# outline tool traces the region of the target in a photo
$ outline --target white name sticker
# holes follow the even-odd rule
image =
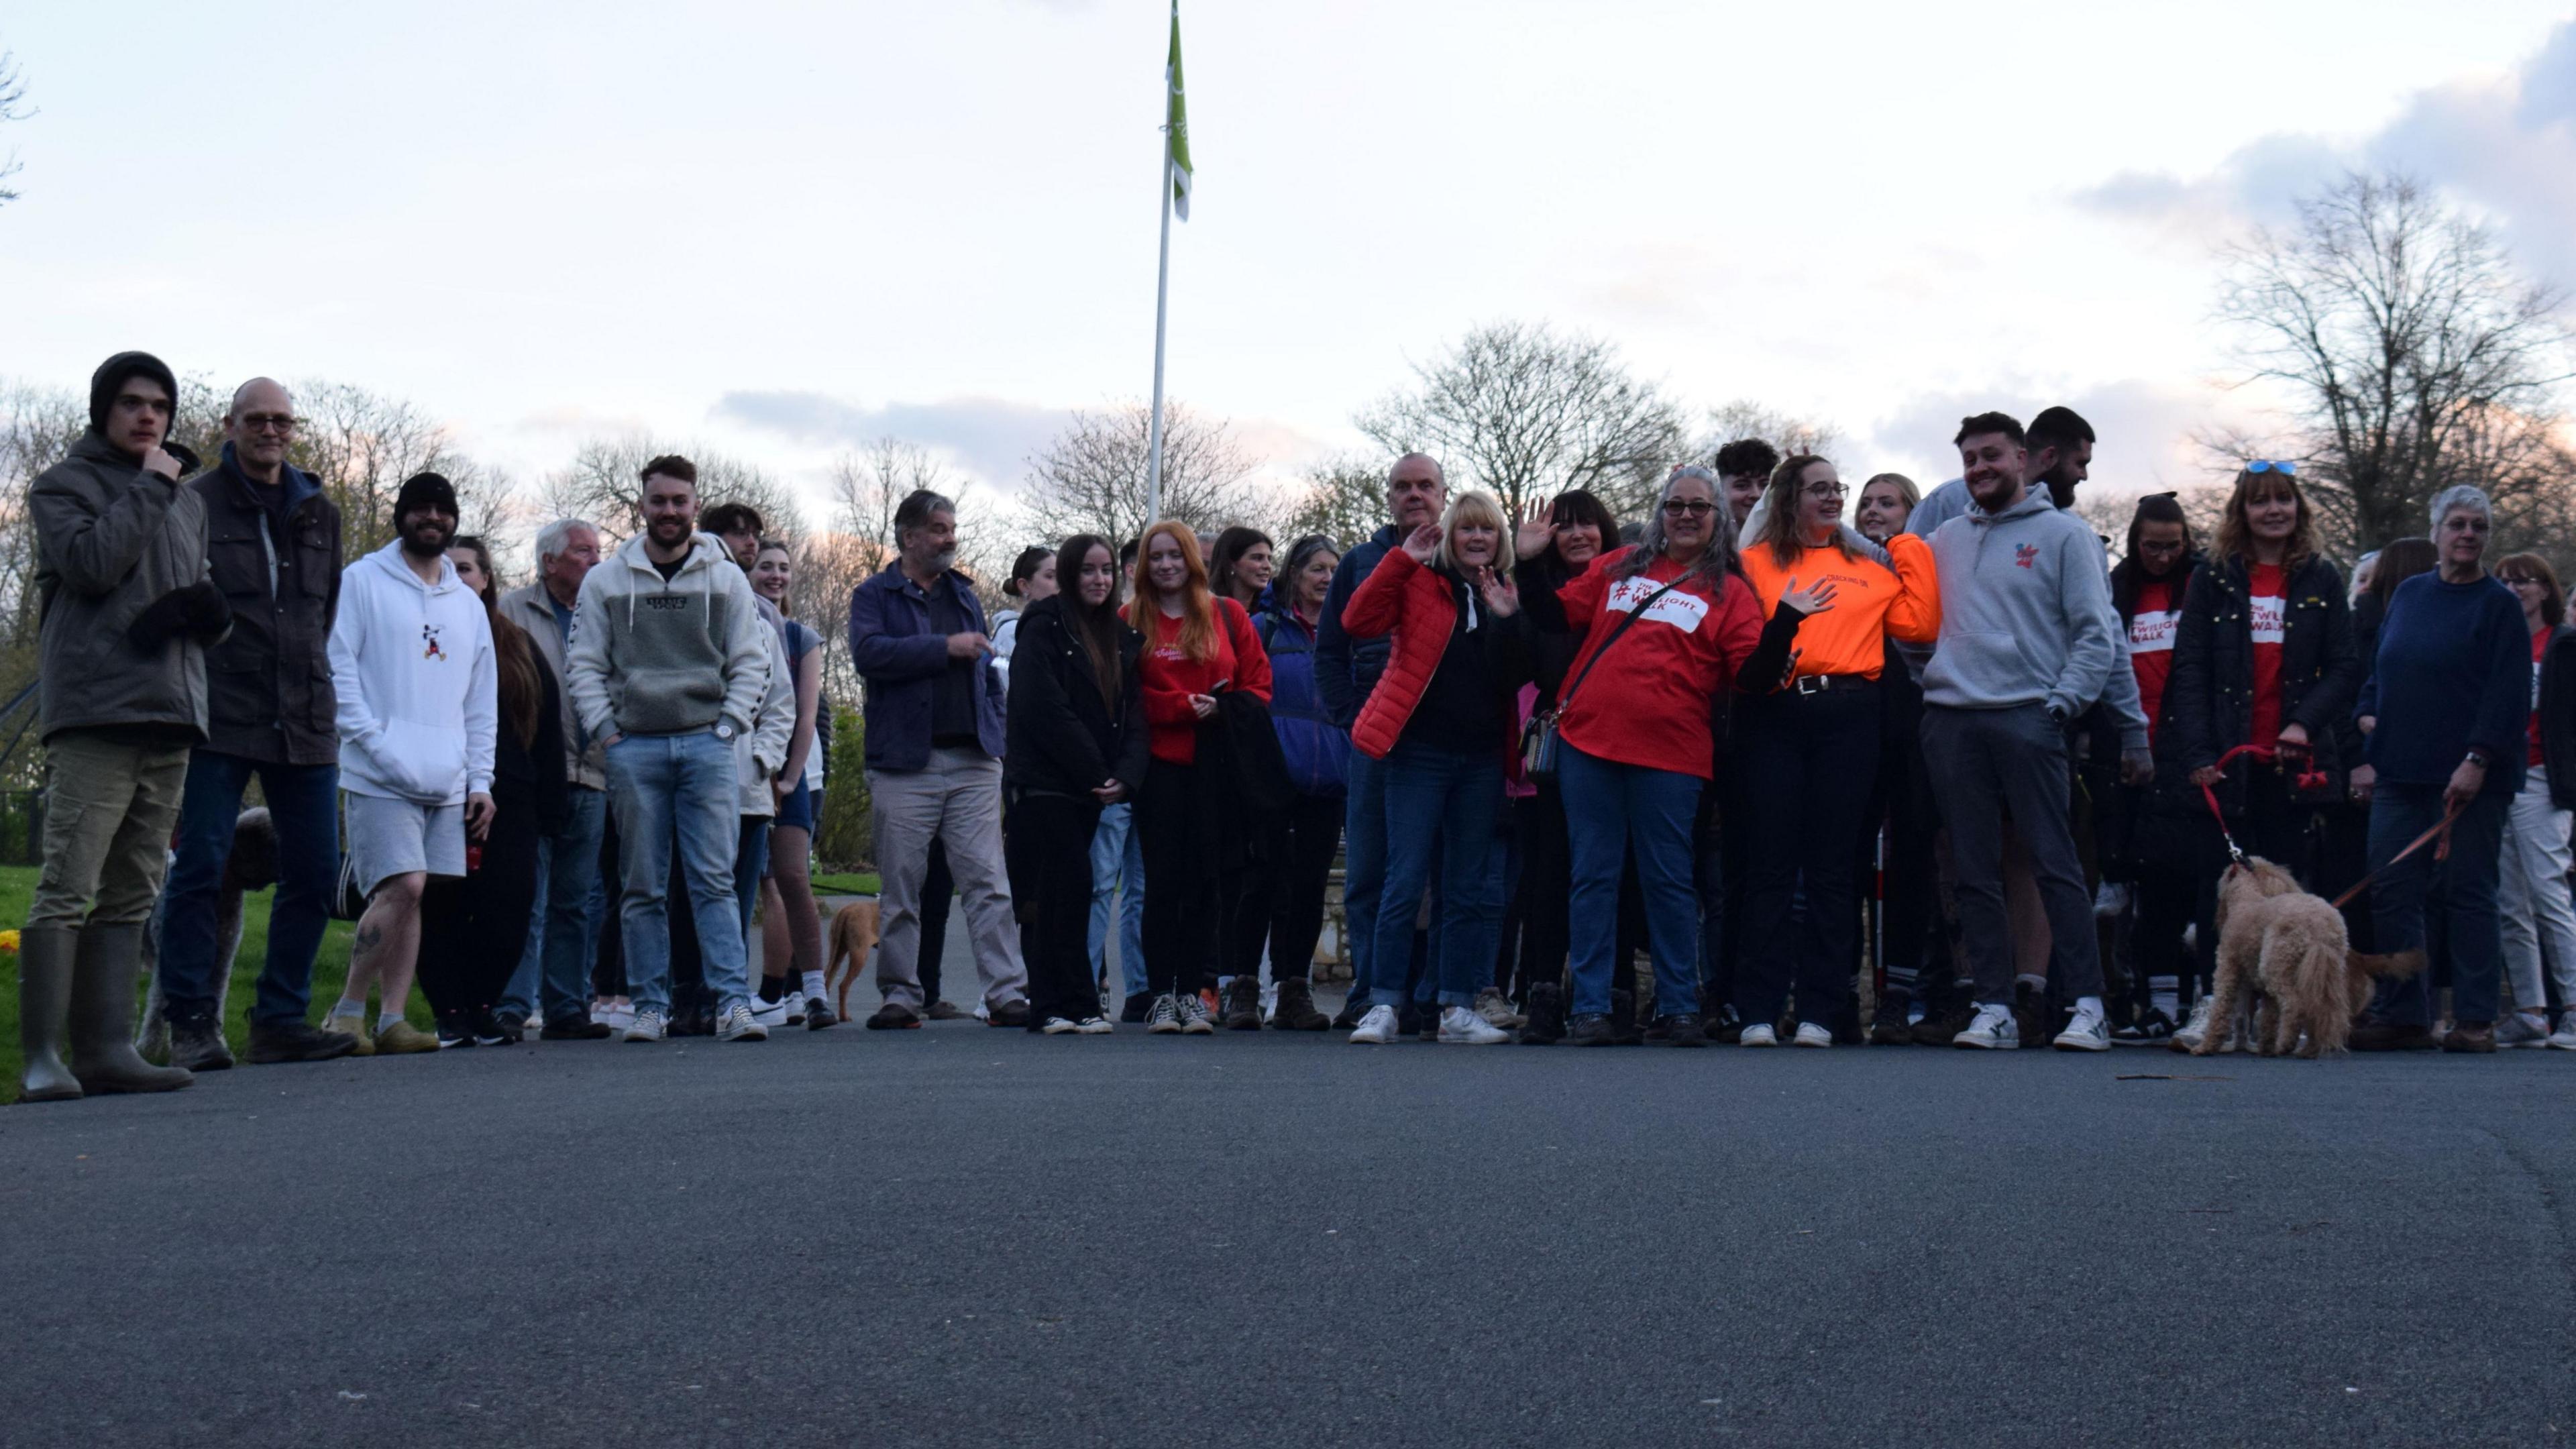
[[[1695,632],[1709,612],[1709,604],[1696,595],[1681,589],[1662,594],[1645,613],[1645,619],[1666,623],[1687,632]],[[1632,614],[1643,601],[1657,593],[1664,586],[1641,576],[1620,580],[1608,593],[1607,604],[1612,611]]]
[[[2255,595],[2250,600],[2251,637],[2253,642],[2263,644],[2280,644],[2284,641],[2285,601],[2284,596],[2269,596]]]
[[[2133,616],[2129,636],[2131,654],[2171,652],[2173,648],[2178,625],[2179,610],[2150,613],[2142,611]]]

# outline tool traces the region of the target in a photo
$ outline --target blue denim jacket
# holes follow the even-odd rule
[[[927,768],[931,749],[934,680],[949,667],[945,637],[930,627],[928,594],[902,574],[899,564],[892,564],[854,589],[849,616],[849,639],[854,665],[864,682],[865,761],[869,769],[907,771]],[[1005,696],[1002,678],[989,652],[976,661],[976,724],[981,747],[996,760],[1003,758],[1005,742]],[[979,602],[962,577],[951,571],[937,585],[950,590],[969,630],[983,632],[986,624]]]

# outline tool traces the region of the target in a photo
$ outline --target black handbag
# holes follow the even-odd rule
[[[1631,627],[1664,595],[1679,585],[1689,575],[1683,574],[1658,589],[1625,615],[1548,709],[1533,714],[1524,727],[1521,745],[1523,772],[1531,779],[1554,778],[1560,753],[1558,723],[1560,715],[1589,673]]]

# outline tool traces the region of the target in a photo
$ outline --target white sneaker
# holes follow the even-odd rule
[[[747,1006],[754,1021],[765,1028],[783,1026],[787,1024],[790,1000],[784,996],[775,1002],[762,1002],[755,995]]]
[[[2174,1033],[2169,1042],[2170,1048],[2178,1052],[2192,1052],[2206,1039],[2210,1023],[2213,997],[2205,991],[2196,1001],[2186,1025]]]
[[[1178,1034],[1182,1029],[1175,997],[1169,992],[1156,997],[1149,1011],[1146,1030],[1151,1034]]]
[[[1513,1010],[1508,997],[1497,987],[1487,987],[1479,991],[1472,1006],[1474,1014],[1493,1027],[1505,1030],[1516,1030],[1526,1025],[1526,1018]]]
[[[2108,1051],[2111,1043],[2105,1018],[2101,1013],[2078,1009],[2066,1029],[2053,1038],[2053,1047],[2063,1051]]]
[[[2495,1046],[2500,1049],[2541,1048],[2549,1045],[2550,1035],[2546,1030],[2543,1019],[2531,1013],[2516,1010],[2504,1014],[2494,1025]]]
[[[1396,1011],[1392,1006],[1373,1006],[1366,1012],[1348,1038],[1349,1042],[1363,1044],[1388,1044],[1399,1040]]]
[[[1052,1035],[1074,1033],[1080,1029],[1076,1022],[1060,1016],[1050,1016],[1045,1019],[1040,1028],[1041,1033]]]
[[[1489,1017],[1480,1014],[1479,1010],[1450,1006],[1441,1012],[1436,1040],[1441,1043],[1481,1045],[1500,1044],[1511,1040],[1510,1034],[1494,1025]]]
[[[1969,1026],[1953,1038],[1954,1047],[1990,1050],[2015,1050],[2019,1045],[2017,1027],[2009,1006],[1997,1004],[1980,1004]]]
[[[768,1034],[767,1027],[757,1020],[749,1004],[738,1003],[720,1017],[715,1035],[718,1041],[766,1041]]]
[[[658,1042],[664,1040],[666,1034],[667,1018],[665,1013],[650,1009],[636,1009],[629,1013],[631,1019],[624,1031],[623,1040],[627,1042]]]
[[[1768,1023],[1758,1023],[1745,1027],[1739,1039],[1739,1046],[1771,1048],[1779,1045],[1775,1027]]]
[[[2115,918],[2128,908],[2132,895],[2131,887],[2125,883],[2105,881],[2098,886],[2094,902],[2094,913],[2097,919],[2106,920]]]
[[[1083,1018],[1073,1029],[1078,1034],[1113,1034],[1115,1029],[1114,1024],[1104,1016],[1094,1015]]]
[[[2557,1029],[2547,1040],[2546,1045],[2551,1048],[2576,1051],[2576,1008],[2569,1008],[2561,1012]]]
[[[1801,1048],[1829,1048],[1834,1044],[1832,1032],[1819,1024],[1808,1022],[1800,1022],[1791,1044]]]

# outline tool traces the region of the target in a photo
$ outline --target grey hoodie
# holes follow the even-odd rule
[[[691,554],[667,584],[645,553],[646,538],[632,537],[586,576],[579,595],[567,661],[570,691],[581,723],[595,741],[616,734],[663,735],[690,733],[725,724],[736,738],[754,731],[768,683],[767,632],[748,581],[717,540],[696,534]]]
[[[1999,709],[2044,702],[2071,718],[2100,696],[2122,650],[2097,539],[2080,517],[2054,509],[2043,489],[1994,516],[1977,507],[1941,525],[1931,536],[1943,614],[1939,643],[1923,677],[1926,703],[1950,708]]]

